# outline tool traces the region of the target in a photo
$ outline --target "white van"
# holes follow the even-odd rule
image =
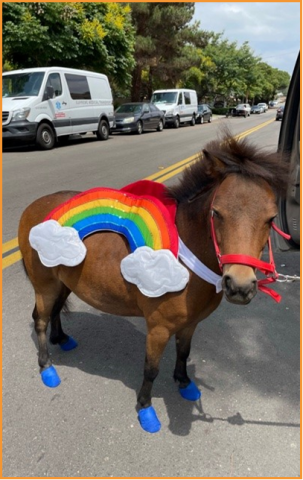
[[[197,93],[195,90],[185,89],[169,89],[167,90],[158,90],[154,91],[151,98],[151,102],[155,104],[160,110],[164,111],[165,115],[165,125],[173,125],[176,129],[182,124],[188,122],[193,126],[195,125],[198,109]]]
[[[111,129],[114,125],[114,112],[112,94],[107,75],[92,72],[60,67],[46,67],[17,70],[3,73],[2,80],[3,95],[2,100],[2,131],[3,141],[10,140],[34,142],[42,149],[49,149],[53,148],[58,138],[65,139],[72,134],[83,134],[87,132],[94,132],[100,140],[107,140]]]

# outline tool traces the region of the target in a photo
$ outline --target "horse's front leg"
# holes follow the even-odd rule
[[[149,328],[146,340],[146,353],[144,371],[144,378],[142,386],[138,395],[139,412],[138,413],[140,423],[143,429],[150,433],[154,433],[160,430],[161,424],[157,417],[156,413],[151,404],[151,392],[154,380],[155,380],[159,372],[159,363],[163,352],[171,336],[171,334],[167,328],[160,326],[154,326],[153,328]]]
[[[179,390],[182,397],[188,400],[195,401],[199,399],[201,395],[201,393],[193,381],[191,381],[187,374],[187,361],[190,353],[191,343],[192,337],[196,327],[196,324],[187,327],[183,329],[176,333],[176,346],[177,356],[175,368],[174,373],[174,379],[179,382]]]

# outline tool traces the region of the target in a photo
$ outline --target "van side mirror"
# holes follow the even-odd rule
[[[54,88],[51,86],[46,86],[46,89],[44,93],[43,100],[43,101],[54,98]]]

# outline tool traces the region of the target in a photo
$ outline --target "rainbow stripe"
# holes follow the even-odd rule
[[[123,235],[127,238],[132,252],[138,247],[147,246],[155,250],[168,249],[177,257],[178,249],[178,236],[176,227],[165,205],[158,199],[152,196],[138,196],[122,191],[106,188],[94,188],[75,196],[55,209],[46,217],[44,221],[54,219],[63,227],[72,227],[77,230],[81,240],[94,233],[102,231],[112,231]]]

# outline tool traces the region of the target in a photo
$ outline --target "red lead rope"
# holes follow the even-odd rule
[[[276,302],[280,302],[281,296],[276,292],[267,286],[269,284],[275,282],[278,277],[275,266],[270,236],[268,240],[269,262],[265,262],[251,256],[239,254],[231,254],[221,255],[218,243],[217,242],[214,224],[213,212],[212,210],[211,219],[211,233],[218,262],[222,271],[224,264],[239,264],[248,266],[259,270],[268,277],[264,279],[258,280],[258,289],[263,292],[271,296]],[[282,231],[272,222],[272,227],[275,231],[286,239],[290,239],[292,237]]]

